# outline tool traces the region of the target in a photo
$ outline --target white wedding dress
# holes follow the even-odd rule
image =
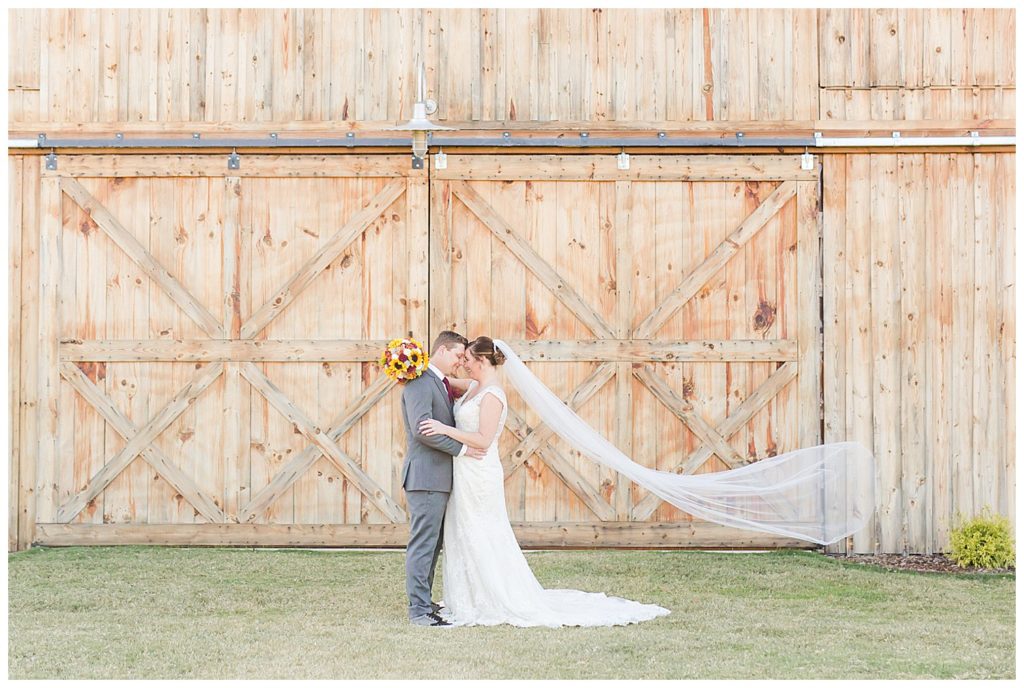
[[[503,469],[498,453],[498,441],[507,417],[507,400],[501,388],[489,386],[474,395],[475,380],[464,396],[473,398],[457,401],[454,409],[457,429],[475,433],[479,427],[481,402],[485,394],[492,394],[502,402],[503,410],[495,437],[483,459],[454,457],[453,486],[446,510],[443,540],[443,598],[455,626],[509,624],[515,626],[602,626],[631,624],[669,614],[669,610],[653,604],[645,604],[603,594],[563,589],[544,589],[534,576],[520,548],[510,524],[505,506]]]

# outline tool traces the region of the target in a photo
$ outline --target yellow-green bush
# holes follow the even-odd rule
[[[986,507],[982,514],[962,523],[951,532],[951,558],[961,566],[972,566],[984,568],[1003,568],[1015,566],[1015,556],[1009,521],[1001,515],[990,515]]]

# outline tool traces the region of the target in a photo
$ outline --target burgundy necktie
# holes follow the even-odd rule
[[[454,402],[454,397],[451,386],[450,386],[449,382],[445,376],[442,380],[447,392],[449,400],[449,404]]]

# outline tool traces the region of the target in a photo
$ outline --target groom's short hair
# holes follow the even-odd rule
[[[456,332],[446,330],[439,333],[434,342],[430,353],[433,354],[442,346],[449,349],[456,345],[460,344],[465,347],[469,343],[466,337]]]

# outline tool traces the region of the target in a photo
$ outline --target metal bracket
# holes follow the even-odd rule
[[[814,169],[814,157],[806,148],[805,151],[801,156],[801,169],[805,171],[809,171]]]
[[[623,150],[617,156],[617,169],[622,170],[630,170],[630,155]]]
[[[228,170],[240,170],[240,159],[238,155],[236,150],[233,149],[231,154],[228,159]]]
[[[416,156],[417,155],[412,155],[412,169],[424,169],[424,159]]]
[[[441,148],[438,152],[434,157],[435,165],[435,169],[441,170],[447,168],[447,157]]]
[[[976,146],[980,144],[980,132],[972,130],[973,131],[969,131],[969,136],[971,137],[972,145]]]
[[[58,168],[57,158],[53,149],[51,151],[45,158],[45,166],[47,170],[57,170]]]

